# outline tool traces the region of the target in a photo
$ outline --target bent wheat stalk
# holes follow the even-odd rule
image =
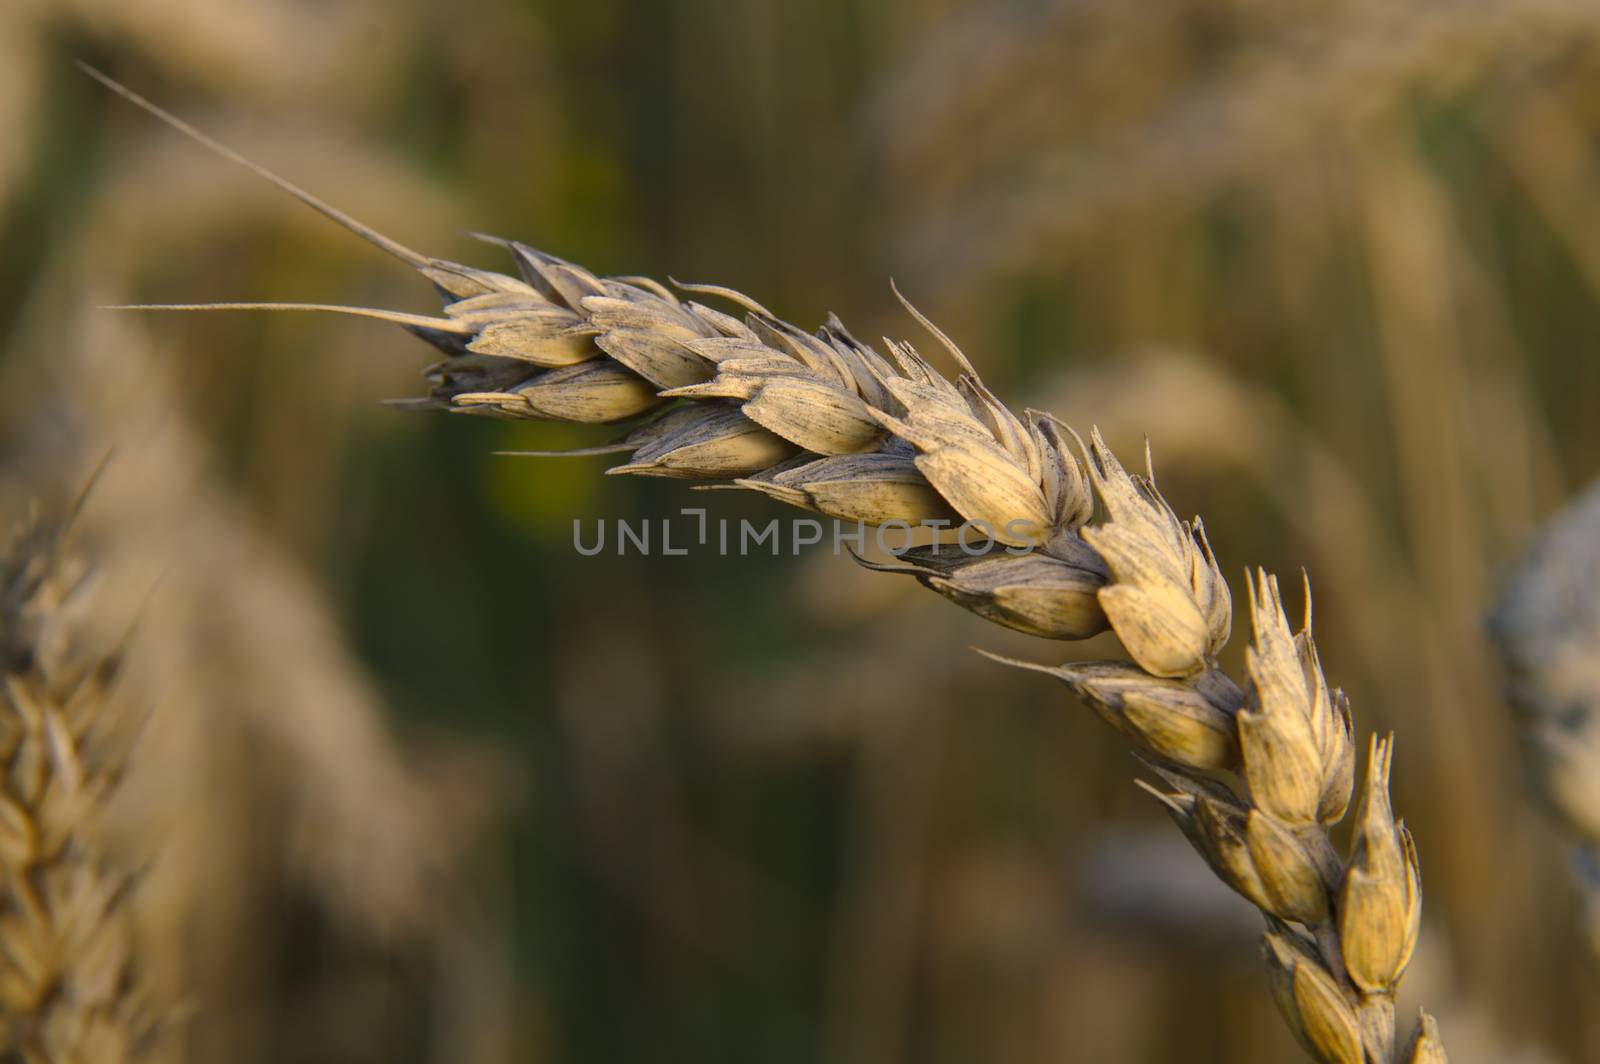
[[[127,908],[133,876],[107,856],[98,836],[99,818],[122,775],[134,722],[118,714],[109,690],[118,662],[81,645],[87,574],[83,566],[65,554],[61,528],[32,518],[16,530],[0,561],[0,645],[5,688],[0,693],[0,1057],[37,1064],[116,1063],[144,1057],[156,1027],[141,987],[132,947],[133,923]]]
[[[1040,636],[1075,640],[1113,629],[1132,659],[1049,667],[1008,661],[1058,677],[1132,743],[1164,786],[1142,784],[1161,801],[1217,875],[1262,911],[1269,923],[1262,948],[1280,1010],[1312,1058],[1330,1064],[1385,1064],[1445,1060],[1434,1022],[1425,1015],[1410,1043],[1396,1050],[1394,995],[1420,930],[1421,882],[1412,837],[1395,819],[1387,796],[1392,740],[1372,738],[1350,854],[1341,857],[1328,837],[1355,791],[1350,706],[1325,682],[1311,634],[1308,589],[1305,623],[1291,631],[1275,577],[1259,571],[1249,578],[1252,639],[1243,689],[1215,663],[1231,631],[1233,601],[1199,521],[1182,521],[1157,490],[1152,473],[1129,474],[1095,431],[1086,444],[1055,417],[1031,409],[1019,418],[998,400],[955,344],[906,301],[905,306],[961,367],[952,384],[908,343],[884,340],[885,355],[855,338],[835,317],[814,334],[798,329],[738,292],[713,286],[677,285],[690,295],[719,297],[744,311],[740,317],[678,296],[646,277],[604,278],[520,243],[498,240],[518,266],[516,277],[428,257],[379,234],[96,73],[108,87],[407,263],[434,284],[446,300],[441,317],[356,308],[278,304],[171,305],[163,309],[302,309],[363,315],[395,322],[435,346],[445,356],[428,370],[432,393],[416,405],[509,418],[607,423],[648,416],[611,445],[582,452],[627,454],[611,473],[683,478],[750,490],[836,518],[873,524],[966,521],[982,526],[995,541],[979,556],[931,546],[906,551],[890,566],[991,621]]]

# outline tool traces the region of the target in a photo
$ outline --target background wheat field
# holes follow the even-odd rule
[[[149,856],[136,901],[143,964],[186,1011],[158,1059],[343,1062],[1281,1062],[1299,1054],[1265,990],[1255,912],[1217,883],[1131,776],[1126,746],[1061,690],[966,650],[1057,661],[1095,657],[1104,647],[1030,640],[814,547],[797,557],[578,555],[571,520],[663,518],[690,504],[764,522],[781,511],[759,496],[601,477],[602,459],[502,459],[493,452],[594,445],[605,431],[397,412],[377,400],[417,394],[422,345],[371,322],[291,316],[134,317],[98,304],[260,298],[435,309],[410,272],[122,103],[72,67],[85,59],[406,243],[466,262],[497,262],[467,231],[519,238],[599,271],[729,283],[806,327],[835,311],[862,337],[908,332],[889,277],[958,340],[1007,402],[1049,409],[1132,456],[1150,438],[1167,498],[1199,513],[1237,596],[1246,565],[1314,574],[1322,661],[1366,728],[1398,733],[1393,794],[1421,848],[1428,907],[1400,1010],[1427,1003],[1458,1062],[1600,1061],[1600,967],[1587,947],[1562,835],[1528,797],[1517,729],[1483,620],[1532,531],[1600,472],[1600,9],[1588,0],[810,0],[332,0],[11,0],[0,22],[0,502],[68,500],[109,453],[79,529],[101,572],[93,627],[126,640],[127,682],[151,717],[114,808],[114,845]]]

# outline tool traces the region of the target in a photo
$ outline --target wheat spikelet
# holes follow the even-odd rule
[[[4,693],[0,697],[0,871],[0,1056],[40,1063],[117,1062],[142,1058],[155,1029],[139,983],[128,902],[133,876],[108,859],[97,833],[97,821],[123,774],[133,725],[108,691],[119,662],[82,645],[82,618],[89,586],[85,567],[65,554],[61,527],[33,519],[16,530],[0,564],[0,642],[4,655]]]
[[[1388,800],[1392,739],[1372,737],[1358,796],[1350,704],[1324,678],[1311,632],[1309,584],[1303,624],[1292,629],[1275,578],[1260,570],[1248,579],[1252,638],[1243,688],[1215,660],[1232,631],[1233,600],[1199,520],[1182,521],[1157,489],[1147,454],[1144,474],[1130,474],[1095,431],[1086,442],[1048,413],[1014,414],[995,397],[957,346],[901,297],[907,308],[962,368],[953,384],[907,343],[885,339],[886,356],[856,338],[835,318],[814,334],[788,324],[748,297],[721,287],[678,285],[692,295],[720,297],[745,311],[739,317],[678,296],[645,278],[605,278],[519,243],[503,241],[520,273],[512,276],[425,256],[371,230],[102,77],[110,87],[419,270],[446,298],[442,317],[353,308],[283,304],[171,305],[163,309],[304,309],[358,314],[393,321],[437,347],[445,356],[427,372],[434,389],[419,405],[506,418],[608,423],[655,413],[599,452],[628,455],[611,473],[682,478],[753,490],[829,516],[872,524],[966,521],[990,533],[989,549],[979,554],[921,547],[892,566],[989,620],[1036,635],[1077,640],[1111,628],[1133,660],[1049,666],[1007,662],[1056,676],[1129,740],[1164,786],[1143,784],[1166,808],[1218,877],[1260,909],[1269,923],[1262,950],[1281,1012],[1312,1058],[1332,1064],[1443,1060],[1438,1034],[1427,1017],[1398,1057],[1393,998],[1420,931],[1421,887],[1415,845]],[[1340,855],[1328,835],[1356,798],[1352,852]]]
[[[1511,674],[1507,695],[1518,710],[1529,781],[1537,796],[1577,844],[1572,869],[1586,903],[1590,944],[1600,957],[1600,486],[1596,485],[1550,522],[1506,586],[1488,626]]]

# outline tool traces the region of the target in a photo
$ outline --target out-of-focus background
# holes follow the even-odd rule
[[[1128,455],[1148,436],[1167,497],[1204,518],[1225,569],[1310,570],[1325,669],[1352,697],[1359,728],[1397,731],[1396,803],[1418,838],[1426,880],[1426,926],[1404,999],[1438,1014],[1454,1061],[1600,1060],[1600,975],[1585,957],[1559,839],[1524,799],[1514,732],[1480,619],[1531,528],[1600,469],[1600,7],[1585,0],[1145,0],[583,0],[140,0],[13,0],[0,11],[0,497],[66,497],[112,452],[83,520],[103,570],[105,626],[130,626],[131,675],[153,718],[121,812],[158,845],[143,884],[146,966],[189,1005],[181,1040],[195,1061],[1280,1062],[1298,1054],[1270,1004],[1250,907],[1221,890],[1146,795],[1120,742],[1057,687],[967,653],[969,643],[1046,662],[1109,652],[1025,639],[815,547],[800,558],[577,556],[572,519],[659,517],[702,502],[729,519],[777,515],[765,500],[600,476],[605,459],[512,460],[491,451],[601,443],[604,433],[383,409],[377,400],[419,393],[426,347],[378,323],[291,316],[134,317],[91,309],[110,302],[277,298],[433,310],[430,291],[404,268],[155,123],[72,69],[85,58],[407,243],[445,257],[500,265],[466,230],[512,236],[596,270],[732,284],[807,326],[836,310],[859,335],[914,335],[889,293],[889,276],[964,345],[1002,398],[1101,428]]]

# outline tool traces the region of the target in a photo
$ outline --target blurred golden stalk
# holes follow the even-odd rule
[[[907,60],[884,92],[874,125],[894,175],[916,175],[906,186],[935,190],[906,224],[898,258],[909,275],[952,298],[1053,254],[1090,233],[1192,211],[1235,182],[1254,181],[1391,118],[1416,99],[1445,97],[1507,62],[1530,64],[1592,40],[1600,27],[1600,9],[1581,0],[1412,0],[1404,3],[1343,2],[1292,9],[1271,5],[1162,4],[1159,14],[1118,5],[1061,2],[1010,12],[979,5]],[[1187,77],[1203,51],[1185,46],[1186,35],[1209,16],[1232,28],[1241,43],[1202,77]],[[954,61],[978,71],[971,79],[945,76]],[[1006,162],[998,176],[981,169],[996,158]],[[969,58],[981,44],[983,63]]]

